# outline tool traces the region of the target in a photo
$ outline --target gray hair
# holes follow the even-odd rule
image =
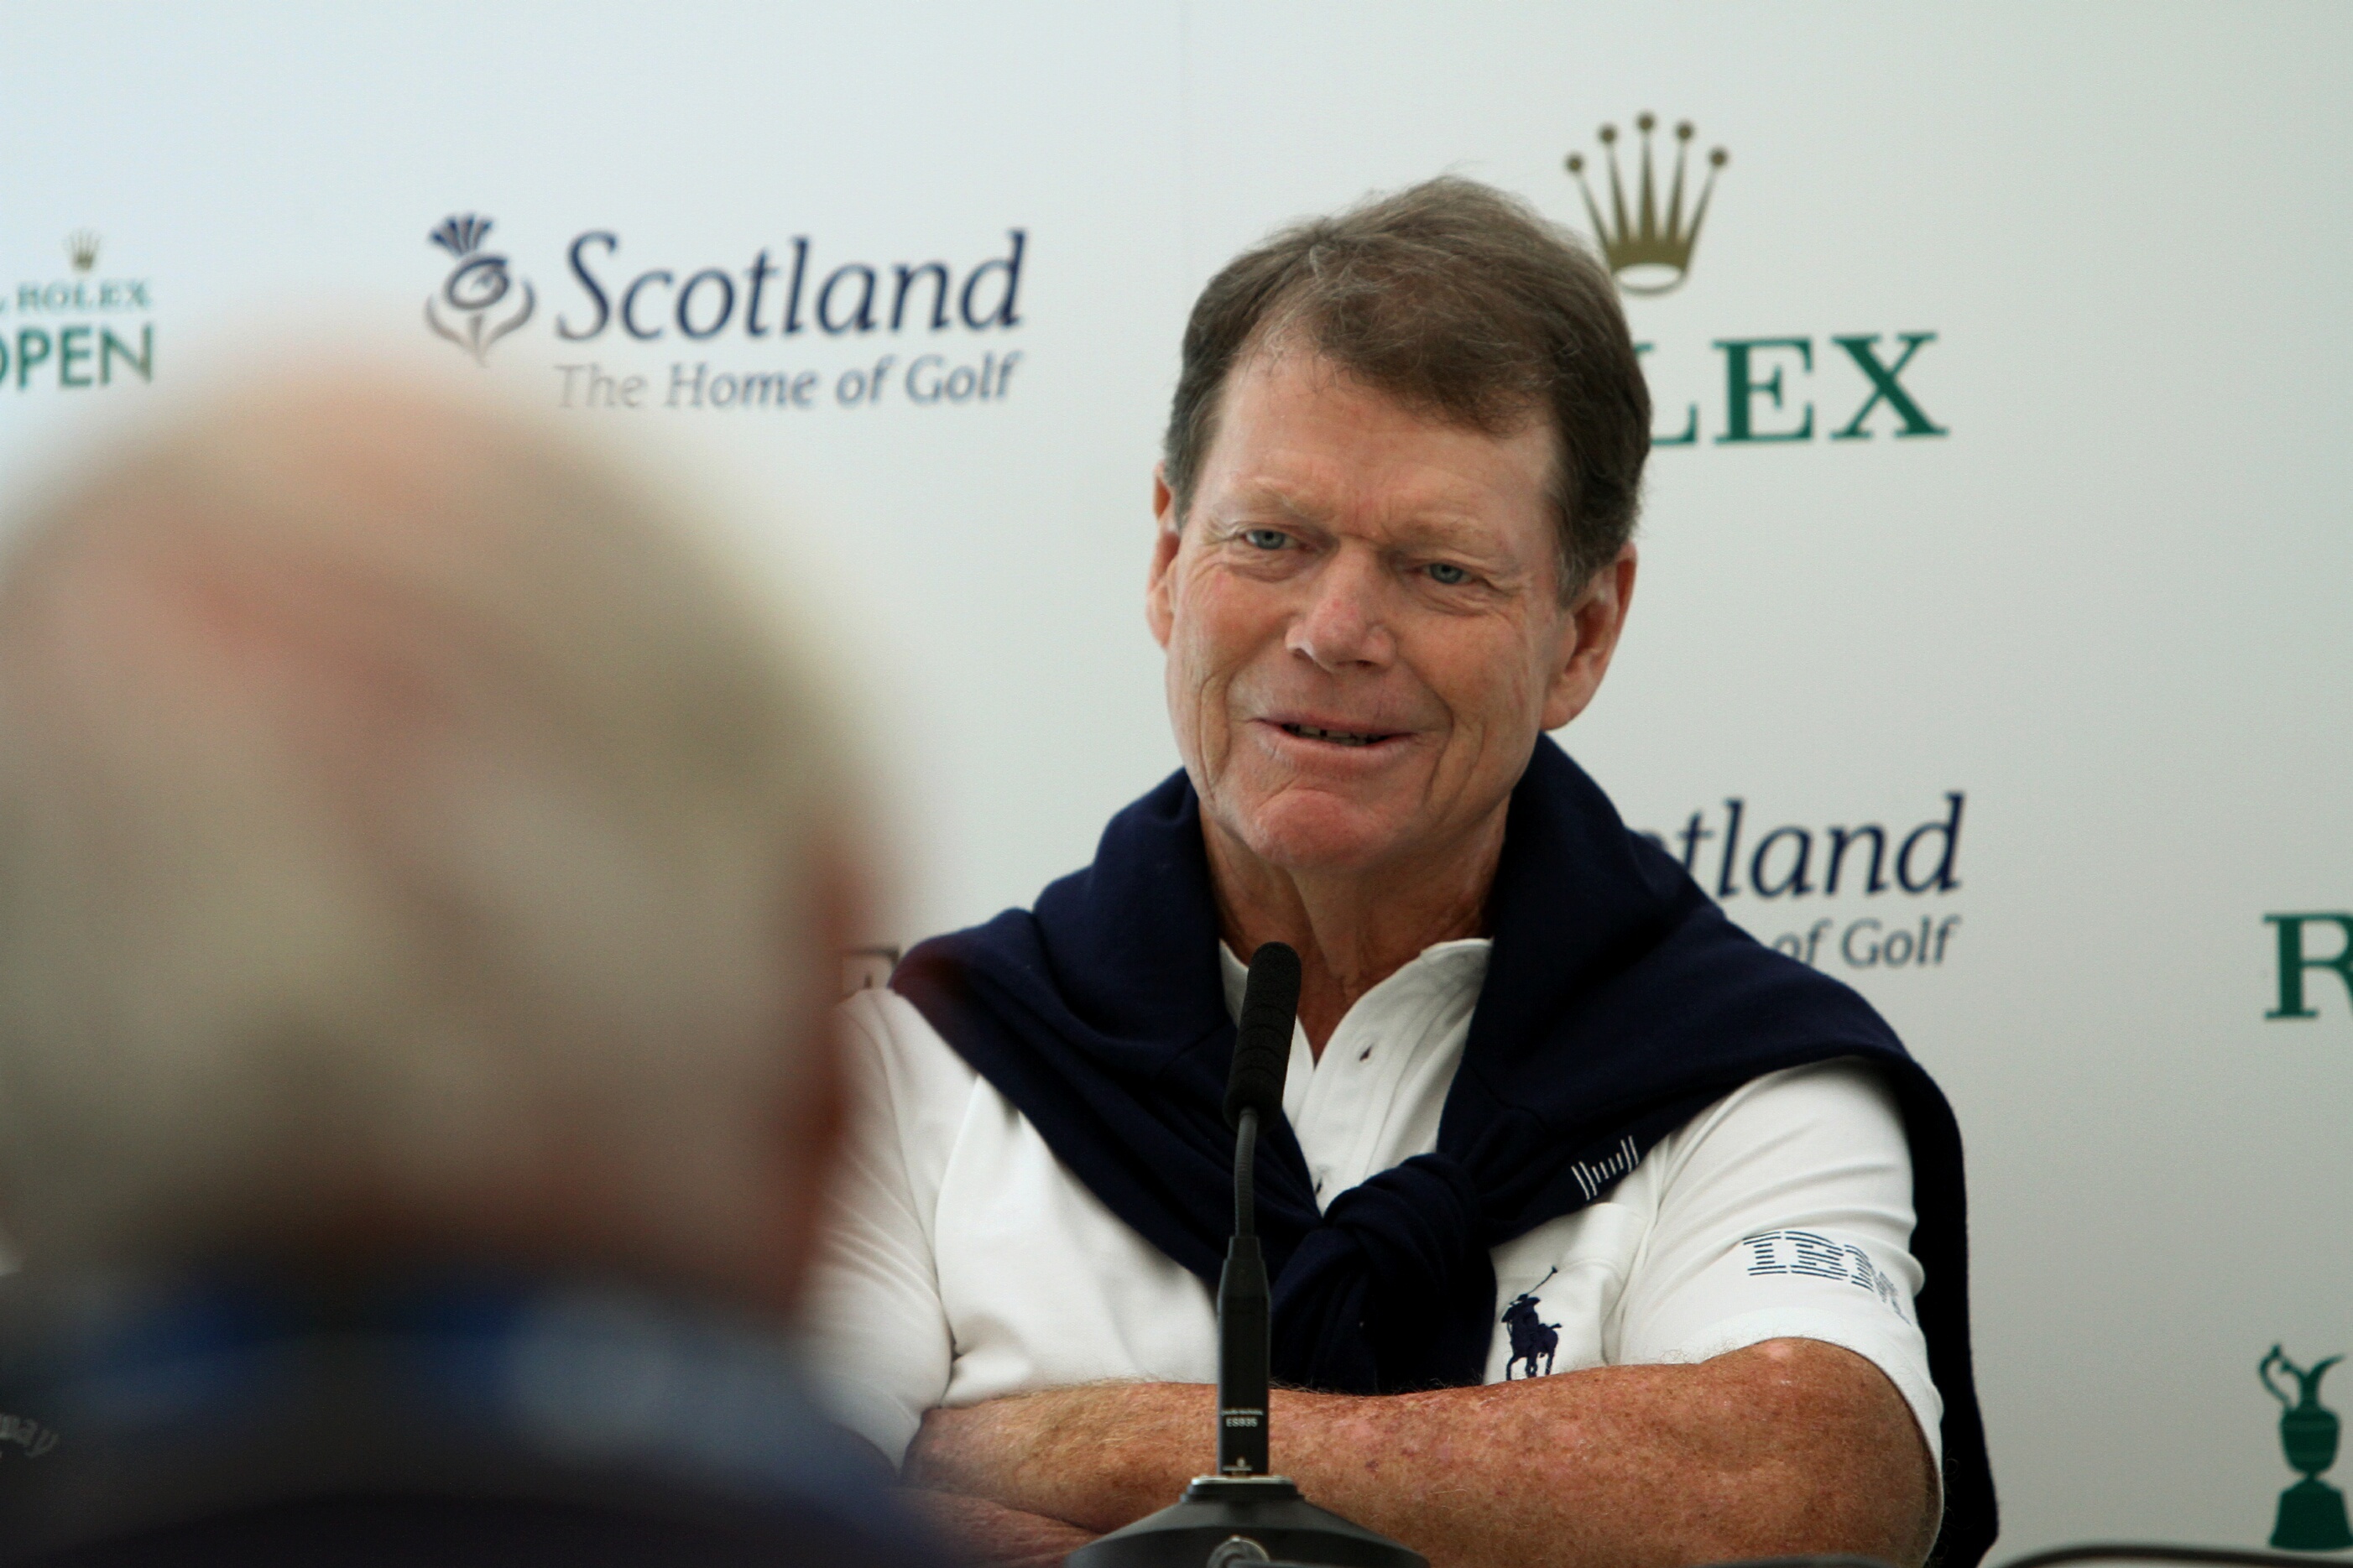
[[[832,725],[758,606],[641,490],[506,418],[387,385],[352,393],[310,386],[252,394],[140,444],[23,522],[0,584],[0,1221],[31,1260],[189,1253],[333,1227],[347,1211],[459,1213],[488,1193],[533,1194],[595,1170],[614,1231],[708,1255],[754,1246],[787,1115],[832,992],[817,883],[839,826]]]

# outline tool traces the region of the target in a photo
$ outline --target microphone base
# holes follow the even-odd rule
[[[1178,1502],[1070,1553],[1067,1568],[1206,1568],[1213,1554],[1238,1535],[1258,1548],[1236,1547],[1219,1568],[1246,1568],[1262,1557],[1279,1563],[1326,1565],[1330,1568],[1428,1568],[1427,1560],[1409,1548],[1304,1500],[1294,1482],[1281,1477],[1236,1478],[1197,1477]]]

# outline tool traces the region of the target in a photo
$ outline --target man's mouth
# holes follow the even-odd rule
[[[1343,745],[1358,747],[1369,745],[1391,738],[1389,732],[1359,732],[1323,729],[1304,724],[1285,722],[1279,727],[1293,736]]]

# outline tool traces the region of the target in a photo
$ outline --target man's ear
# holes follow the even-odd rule
[[[1542,722],[1546,731],[1557,729],[1578,716],[1596,696],[1621,635],[1634,588],[1638,560],[1636,548],[1629,542],[1612,562],[1593,574],[1573,600],[1564,618],[1553,676],[1546,694]]]
[[[1156,643],[1165,649],[1168,646],[1173,626],[1173,606],[1171,599],[1171,571],[1182,540],[1174,494],[1166,481],[1165,466],[1155,463],[1153,477],[1153,508],[1156,527],[1149,572],[1145,609],[1147,624]]]

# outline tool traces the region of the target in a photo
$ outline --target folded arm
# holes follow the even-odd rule
[[[1935,1488],[1926,1447],[1905,1400],[1869,1360],[1826,1342],[1784,1338],[1692,1364],[1606,1367],[1498,1384],[1371,1397],[1277,1392],[1270,1416],[1278,1469],[1296,1479],[1313,1500],[1420,1550],[1437,1568],[1665,1565],[1814,1552],[1852,1552],[1916,1565],[1933,1542]],[[1147,1384],[1070,1387],[930,1414],[906,1463],[908,1482],[1098,1534],[1174,1502],[1189,1478],[1212,1468],[1212,1389],[1194,1384]],[[966,1537],[991,1562],[1035,1561],[998,1551],[986,1532]]]
[[[1054,1568],[1072,1551],[1094,1539],[1095,1533],[1060,1521],[1024,1512],[987,1500],[934,1489],[912,1489],[905,1495],[916,1511],[943,1541],[953,1542],[966,1560],[997,1568]]]

